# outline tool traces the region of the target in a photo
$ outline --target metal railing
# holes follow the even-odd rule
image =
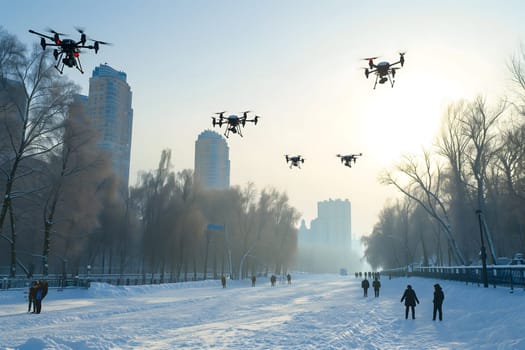
[[[33,275],[30,279],[23,275],[12,277],[0,276],[0,290],[17,289],[29,288],[32,281],[39,280],[44,280],[48,282],[49,288],[55,288],[59,289],[66,288],[89,288],[91,282],[97,282],[106,283],[114,285],[123,285],[127,286],[134,285],[145,285],[169,283],[204,280],[204,276],[202,273],[195,275],[193,273],[188,275],[186,279],[178,279],[172,274],[85,274],[73,276],[64,276],[63,274]],[[205,277],[208,279],[217,279],[220,277],[209,274]]]
[[[438,279],[461,281],[467,283],[483,285],[482,266],[452,266],[448,267],[444,266],[427,267],[415,266],[409,266],[400,268],[381,271],[381,275],[390,277],[413,276]],[[494,287],[499,286],[505,286],[510,287],[512,291],[515,288],[525,288],[525,265],[488,265],[487,272],[488,283]]]

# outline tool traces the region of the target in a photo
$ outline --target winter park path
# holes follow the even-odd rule
[[[372,292],[364,299],[360,284],[361,280],[351,276],[296,274],[291,286],[278,283],[274,288],[262,277],[258,279],[256,287],[252,289],[250,281],[229,281],[226,289],[220,288],[220,281],[204,281],[150,286],[120,287],[94,283],[90,289],[52,290],[44,302],[42,315],[27,314],[27,305],[20,290],[0,292],[0,320],[2,327],[0,338],[0,349],[227,349],[525,349],[523,312],[525,305],[525,291],[516,291],[513,295],[505,288],[486,289],[457,282],[439,281],[445,291],[444,322],[432,321],[432,286],[437,281],[418,278],[381,279],[382,286],[379,298],[374,298]],[[416,307],[416,320],[404,320],[404,306],[399,300],[407,283],[414,287],[421,303]]]

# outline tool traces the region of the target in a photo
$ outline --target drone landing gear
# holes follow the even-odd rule
[[[392,89],[394,86],[394,81],[395,83],[394,77],[394,73],[391,78],[389,74],[388,79],[390,81]]]

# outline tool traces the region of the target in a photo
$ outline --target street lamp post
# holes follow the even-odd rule
[[[488,279],[486,261],[486,249],[484,243],[483,233],[482,216],[481,218],[482,213],[479,209],[475,211],[478,216],[479,225],[480,229],[481,249],[480,256],[481,254],[482,266],[482,273],[483,283],[485,288],[488,288]]]

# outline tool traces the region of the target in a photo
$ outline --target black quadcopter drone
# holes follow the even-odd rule
[[[294,166],[300,168],[300,163],[304,163],[305,159],[300,155],[294,156],[285,155],[286,161],[288,163],[290,163],[290,169]]]
[[[401,51],[399,60],[393,63],[390,63],[386,61],[379,62],[378,64],[374,64],[374,59],[377,59],[379,57],[370,57],[362,59],[367,60],[370,68],[365,68],[365,75],[367,79],[371,73],[375,73],[376,77],[374,85],[375,90],[379,78],[379,84],[383,84],[389,80],[393,88],[395,81],[396,70],[400,69],[404,65],[405,59],[404,57],[405,53]],[[400,67],[393,67],[398,64],[400,64]]]
[[[358,153],[360,154],[341,155],[339,154],[335,155],[341,159],[341,163],[344,163],[345,166],[352,167],[352,160],[355,165],[357,158],[357,157],[362,156],[362,153]]]
[[[62,39],[59,37],[67,34],[57,32],[51,29],[48,31],[54,35],[52,36],[37,32],[30,29],[29,32],[37,35],[41,37],[40,45],[44,51],[47,46],[57,47],[53,50],[53,55],[56,61],[55,68],[62,74],[65,65],[71,68],[75,67],[82,73],[84,73],[80,62],[80,57],[81,49],[93,49],[97,54],[99,49],[100,45],[111,45],[108,43],[103,41],[88,39],[82,28],[75,28],[80,34],[80,39],[78,42],[72,39]],[[85,45],[88,40],[93,41],[93,45]],[[51,40],[51,43],[46,41],[46,39]]]
[[[224,135],[227,139],[230,132],[237,134],[242,137],[241,125],[243,128],[247,122],[252,122],[256,125],[260,116],[255,115],[253,119],[248,119],[248,115],[249,111],[242,112],[242,116],[240,117],[236,115],[230,115],[227,117],[224,116],[225,111],[216,113],[220,117],[212,117],[212,124],[214,128],[217,124],[220,128],[223,125],[227,125]]]

